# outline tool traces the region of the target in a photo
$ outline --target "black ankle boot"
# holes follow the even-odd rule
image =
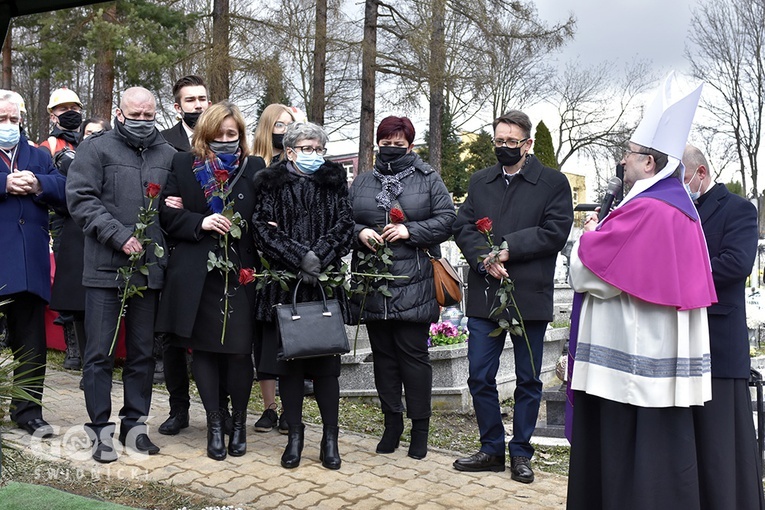
[[[66,355],[63,364],[63,368],[70,370],[78,370],[82,367],[80,349],[77,340],[74,323],[70,321],[63,325],[66,349]]]
[[[229,454],[236,457],[243,456],[246,452],[247,445],[246,444],[246,411],[240,411],[234,410],[232,414],[232,431],[230,437],[228,449]]]
[[[223,415],[219,412],[207,412],[207,456],[215,460],[221,460],[225,459],[227,455],[223,427]]]
[[[400,443],[400,439],[404,429],[403,418],[403,413],[384,412],[385,429],[383,435],[376,448],[376,453],[383,454],[389,454],[394,452]]]
[[[324,467],[328,469],[336,470],[341,467],[341,462],[338,444],[338,426],[329,426],[325,425],[323,429],[323,434],[320,446],[320,459]]]
[[[302,423],[296,426],[289,425],[288,438],[288,442],[281,459],[281,465],[285,468],[290,469],[298,467],[300,463],[302,451],[304,444],[304,431],[305,427]]]
[[[429,427],[429,418],[422,419],[412,419],[411,440],[408,452],[409,457],[419,460],[423,459],[427,454],[427,447]]]

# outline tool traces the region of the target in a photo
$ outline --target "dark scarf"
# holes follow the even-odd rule
[[[240,149],[234,154],[222,154],[202,159],[195,157],[192,168],[195,178],[200,185],[204,193],[209,209],[214,213],[222,213],[224,207],[224,203],[221,197],[215,192],[220,192],[227,196],[229,192],[229,185],[239,167]],[[219,180],[216,179],[216,172],[226,172],[227,176],[221,187]]]
[[[79,141],[80,135],[79,131],[73,131],[63,130],[58,126],[54,126],[51,131],[50,136],[62,139],[73,145],[75,147],[79,144],[80,140]]]
[[[400,195],[403,190],[402,180],[414,173],[415,169],[414,163],[417,159],[417,154],[410,152],[403,156],[389,163],[382,163],[378,157],[372,174],[382,183],[382,191],[376,195],[377,207],[384,210],[389,211],[391,207],[392,202]]]

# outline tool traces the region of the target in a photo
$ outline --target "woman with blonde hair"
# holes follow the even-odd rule
[[[296,119],[292,109],[282,104],[270,104],[263,110],[254,133],[253,154],[262,157],[267,164],[270,164],[281,159],[284,149],[282,140],[287,127],[291,124],[296,121]]]
[[[225,101],[209,107],[198,120],[192,140],[192,152],[175,154],[171,171],[163,195],[181,197],[183,208],[172,208],[161,202],[159,210],[160,223],[175,247],[170,255],[157,320],[156,331],[171,333],[173,344],[193,349],[192,371],[207,415],[207,455],[217,461],[227,456],[224,438],[222,404],[220,400],[220,376],[224,372],[226,388],[231,398],[233,423],[227,454],[240,456],[246,453],[246,415],[253,377],[251,354],[255,332],[254,313],[254,285],[239,284],[239,269],[256,267],[257,259],[249,222],[255,207],[253,181],[254,173],[265,165],[259,157],[249,157],[244,117],[236,106]],[[227,260],[234,265],[227,270],[216,267],[208,271],[209,253],[219,260]],[[234,213],[239,213],[236,226],[232,222]],[[238,238],[233,234],[237,229],[242,233]]]
[[[263,110],[254,134],[253,154],[263,158],[268,165],[277,162],[281,159],[284,150],[283,143],[283,138],[288,126],[296,120],[292,109],[282,104],[270,104]],[[283,415],[277,415],[276,392],[276,375],[256,370],[256,376],[263,396],[264,412],[254,425],[254,431],[259,432],[268,432],[277,426],[280,433],[287,434],[288,430],[286,422]],[[262,350],[261,343],[256,341],[254,355],[256,366],[259,364]]]

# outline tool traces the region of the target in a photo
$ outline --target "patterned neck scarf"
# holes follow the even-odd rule
[[[400,195],[403,190],[403,184],[400,182],[405,178],[414,173],[416,167],[412,166],[407,169],[391,175],[385,175],[381,173],[376,169],[373,170],[373,175],[382,183],[382,191],[376,195],[377,207],[384,210],[389,211],[391,207],[391,203]]]
[[[221,213],[224,207],[224,203],[220,196],[216,196],[215,192],[221,192],[227,196],[229,189],[229,184],[238,169],[241,150],[237,150],[236,154],[223,154],[215,155],[202,159],[195,157],[192,168],[195,178],[202,188],[209,208],[214,213]]]

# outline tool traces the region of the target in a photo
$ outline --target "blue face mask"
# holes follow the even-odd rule
[[[325,159],[314,151],[310,154],[305,154],[301,152],[297,152],[297,157],[294,162],[300,171],[306,174],[312,174],[318,170],[325,161]]]
[[[20,128],[18,124],[6,123],[2,123],[0,126],[0,148],[9,149],[13,148],[18,144],[20,137]]]
[[[690,184],[690,180],[688,184],[684,183],[684,186],[692,201],[696,202],[700,197],[701,193],[700,192],[702,183],[699,183],[699,187],[697,191],[695,192],[691,191]],[[695,176],[697,172],[696,170],[693,175],[691,179],[691,182]]]

